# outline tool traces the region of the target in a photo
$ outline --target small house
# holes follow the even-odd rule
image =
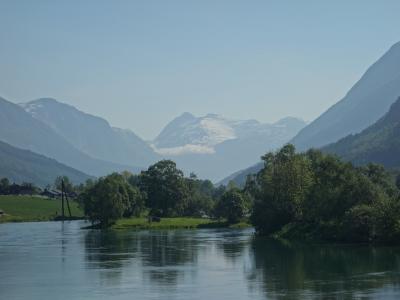
[[[50,198],[61,198],[61,191],[56,190],[52,190],[46,189],[40,194],[43,196]]]

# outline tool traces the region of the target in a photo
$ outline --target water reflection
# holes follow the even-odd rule
[[[350,298],[363,296],[363,298],[376,297],[377,289],[384,287],[388,289],[399,288],[400,280],[400,253],[399,248],[374,247],[349,245],[315,245],[295,244],[260,238],[255,238],[251,244],[251,252],[253,265],[247,275],[251,288],[260,287],[268,298],[296,298],[308,296],[330,298]]]
[[[108,231],[88,231],[85,236],[84,242],[86,253],[86,260],[89,268],[110,269],[117,269],[129,263],[130,259],[133,258],[138,251],[138,242],[134,237],[136,235],[130,235],[122,231],[114,231],[110,230]]]
[[[238,260],[242,259],[244,252],[248,246],[249,242],[249,235],[244,235],[242,230],[233,230],[231,231],[223,231],[220,237],[216,243],[217,248],[221,251],[225,259],[234,263]]]
[[[161,231],[154,234],[143,234],[141,243],[142,263],[146,268],[144,268],[144,275],[149,276],[150,280],[162,285],[167,285],[176,284],[179,277],[184,276],[184,271],[189,272],[193,271],[197,262],[197,240],[194,235],[184,231]]]
[[[350,299],[354,298],[400,299],[400,249],[396,247],[382,247],[323,245],[310,245],[280,242],[252,236],[252,230],[226,230],[218,229],[163,231],[94,231],[80,229],[84,224],[77,222],[66,223],[50,222],[48,223],[12,224],[0,224],[0,299],[31,299],[35,300],[52,299],[141,299],[200,299],[245,299]]]
[[[188,270],[187,264],[195,265],[197,257],[197,244],[194,236],[183,231],[157,231],[151,232],[144,231],[140,232],[130,231],[99,231],[95,230],[86,232],[84,240],[85,249],[88,268],[104,269],[106,274],[111,277],[121,273],[124,267],[126,269],[130,264],[135,263],[139,265],[143,272],[143,276],[158,284],[167,285],[171,285],[176,284],[179,277],[183,276],[183,272]],[[181,267],[185,264],[185,268]]]

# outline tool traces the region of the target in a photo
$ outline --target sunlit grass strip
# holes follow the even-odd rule
[[[240,228],[251,227],[247,222],[242,222],[235,224],[230,225],[225,222],[218,221],[210,219],[199,218],[183,217],[177,218],[161,218],[161,222],[148,222],[147,218],[130,218],[118,220],[112,227],[114,229],[185,229],[208,228]]]

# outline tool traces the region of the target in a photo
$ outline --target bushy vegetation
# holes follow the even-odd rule
[[[393,178],[380,166],[371,164],[364,167],[355,167],[350,163],[344,162],[335,156],[323,154],[315,150],[311,150],[305,153],[296,153],[293,145],[287,145],[275,153],[269,153],[263,156],[264,167],[259,173],[248,180],[245,189],[250,192],[254,200],[251,220],[259,234],[267,235],[276,234],[289,237],[306,237],[330,240],[360,242],[392,242],[400,237],[400,210],[399,191]]]
[[[34,195],[40,193],[40,189],[31,183],[21,183],[23,184],[10,183],[9,179],[7,178],[1,178],[0,181],[0,195],[19,195],[17,194]]]

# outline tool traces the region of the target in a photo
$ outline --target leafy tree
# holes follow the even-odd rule
[[[227,218],[228,223],[232,224],[238,222],[244,217],[248,210],[248,200],[242,192],[237,188],[232,188],[225,192],[222,196],[216,207],[216,215],[221,218]]]
[[[150,214],[153,214],[164,217],[179,216],[183,215],[187,207],[188,201],[188,191],[184,177],[183,172],[176,168],[176,164],[170,160],[162,160],[149,167],[147,171],[141,172],[140,179],[140,186],[147,196],[147,205],[151,210]]]
[[[71,193],[74,191],[74,187],[67,176],[58,176],[55,180],[54,185],[55,189],[60,190],[61,192],[62,188],[62,183],[64,180],[64,184],[65,192],[70,193]]]
[[[187,206],[185,211],[185,215],[196,216],[211,215],[214,207],[214,202],[213,195],[214,187],[212,183],[208,180],[202,180],[198,179],[194,173],[191,173],[189,178],[185,178],[185,184],[187,188],[189,196]]]
[[[255,193],[255,199],[253,211],[251,218],[253,224],[260,233],[269,234],[278,230],[284,225],[302,217],[302,205],[309,191],[309,187],[312,183],[311,167],[306,157],[295,153],[295,149],[293,145],[286,145],[281,150],[276,153],[268,153],[262,157],[265,167],[260,172],[257,177],[258,187]]]
[[[8,179],[9,178],[2,178],[0,181],[0,194],[8,194],[9,192],[10,183]]]
[[[20,193],[23,194],[27,194],[31,195],[38,194],[40,190],[38,187],[37,187],[32,183],[27,182],[23,182],[20,186]]]

